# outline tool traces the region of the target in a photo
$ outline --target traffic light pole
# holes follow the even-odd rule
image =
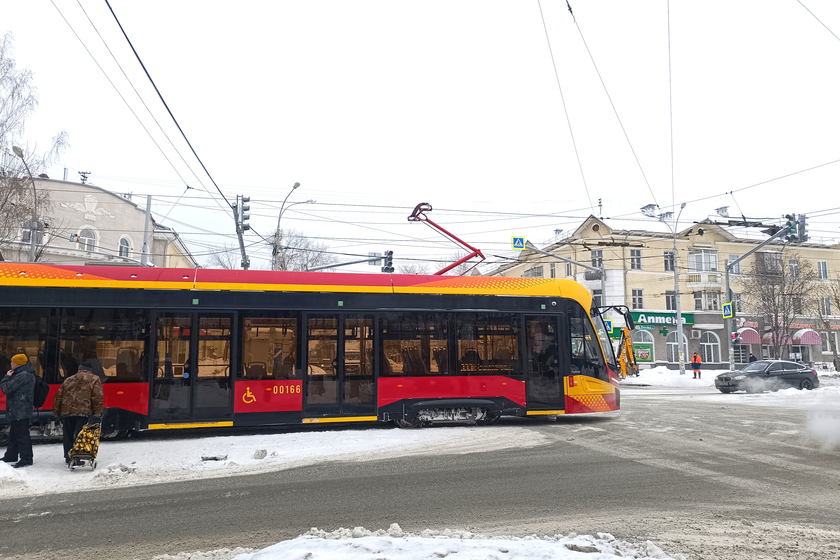
[[[735,312],[735,307],[732,298],[733,294],[730,288],[730,272],[734,266],[763,247],[775,240],[790,234],[790,230],[783,228],[776,233],[743,255],[731,262],[725,259],[725,293],[727,302],[733,302],[733,318],[726,319],[726,323],[727,335],[729,339],[729,364],[730,370],[734,370],[735,366],[734,340],[733,333],[733,323]]]

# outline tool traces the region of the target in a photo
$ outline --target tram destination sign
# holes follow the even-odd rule
[[[633,311],[631,314],[635,324],[644,330],[648,330],[657,326],[677,326],[676,313],[648,312],[639,312]],[[694,325],[694,313],[681,313],[682,325]]]

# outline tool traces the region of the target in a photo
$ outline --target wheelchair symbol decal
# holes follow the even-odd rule
[[[251,394],[250,388],[246,388],[246,393],[244,394],[243,395],[242,399],[247,405],[256,401],[255,395]]]

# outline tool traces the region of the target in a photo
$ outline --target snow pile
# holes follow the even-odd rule
[[[696,388],[705,387],[714,387],[714,377],[723,372],[720,370],[701,370],[701,379],[694,379],[691,364],[687,364],[685,374],[680,375],[679,370],[671,370],[664,366],[658,366],[654,368],[646,369],[640,369],[638,377],[628,377],[620,382],[622,386],[651,386],[674,387],[692,387]]]
[[[610,533],[599,533],[595,536],[570,534],[566,536],[489,537],[464,531],[423,531],[418,535],[403,532],[399,525],[393,523],[388,530],[370,531],[360,527],[327,532],[314,528],[305,534],[255,552],[249,552],[235,556],[234,560],[433,560],[449,557],[465,560],[485,560],[489,558],[509,558],[519,560],[536,560],[541,559],[572,560],[579,559],[604,560],[622,558],[670,560],[685,560],[682,555],[669,556],[650,541],[634,544],[615,539]]]
[[[34,449],[34,466],[15,470],[8,464],[0,462],[0,498],[160,483],[272,472],[329,461],[364,461],[423,454],[463,454],[513,448],[535,447],[547,443],[546,437],[525,427],[509,426],[478,427],[474,426],[455,426],[420,430],[374,429],[314,431],[250,435],[239,434],[204,438],[193,437],[160,439],[154,433],[135,439],[115,442],[103,441],[100,447],[97,468],[82,467],[70,472],[64,463],[62,443],[37,445]]]

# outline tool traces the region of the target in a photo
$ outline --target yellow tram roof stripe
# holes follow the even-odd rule
[[[312,418],[305,418],[301,421],[304,423],[319,423],[342,422],[354,422],[377,421],[379,417],[375,416],[358,416],[354,417],[334,417]]]
[[[560,415],[565,414],[564,410],[537,410],[533,411],[527,411],[527,415]]]
[[[150,424],[148,425],[148,429],[176,429],[195,428],[218,427],[233,427],[233,421],[222,421],[220,422],[210,422],[188,423],[172,423]]]

